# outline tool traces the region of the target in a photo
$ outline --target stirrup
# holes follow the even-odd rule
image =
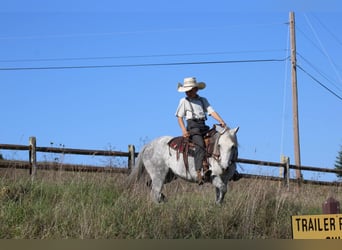
[[[197,178],[198,180],[197,179],[198,185],[203,185],[204,183],[203,177],[202,176],[201,169],[196,171],[197,173]]]
[[[203,178],[204,182],[208,182],[210,181],[211,171],[209,168],[209,165],[207,161],[205,159],[203,162]]]
[[[207,161],[205,159],[202,164],[203,168],[203,172],[207,172],[209,169],[209,165]]]

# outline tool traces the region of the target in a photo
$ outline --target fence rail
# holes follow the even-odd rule
[[[36,175],[37,169],[52,170],[76,171],[89,172],[107,172],[124,173],[128,173],[135,163],[135,158],[137,154],[133,145],[128,145],[128,152],[115,151],[109,150],[101,150],[79,149],[67,148],[45,147],[36,147],[36,137],[29,137],[29,145],[0,144],[0,149],[9,150],[21,150],[29,152],[29,161],[16,161],[0,159],[0,168],[9,168],[28,169],[33,180]],[[127,168],[117,167],[102,167],[87,165],[74,164],[70,164],[54,162],[37,162],[37,152],[55,153],[81,155],[102,156],[128,157],[128,163]]]
[[[55,153],[68,154],[84,155],[101,156],[112,156],[129,157],[131,153],[130,152],[114,151],[103,150],[81,149],[66,148],[46,147],[36,147],[36,151],[39,152]],[[9,150],[18,150],[27,151],[31,150],[31,146],[26,145],[4,144],[0,144],[0,149]],[[135,153],[136,157],[138,153]]]
[[[98,172],[119,173],[128,173],[130,169],[123,167],[106,167],[90,165],[70,164],[66,163],[50,162],[37,162],[37,166],[36,164],[38,170],[53,170],[57,171],[62,170],[62,171],[85,172]],[[26,161],[10,160],[0,160],[0,168],[5,168],[24,169],[31,170],[31,166],[30,162]]]
[[[135,151],[135,147],[132,145],[128,145],[128,152],[105,150],[82,149],[47,147],[36,147],[36,137],[30,137],[29,141],[29,145],[0,144],[0,149],[7,150],[12,150],[29,151],[29,161],[5,160],[0,158],[0,168],[9,168],[28,169],[33,179],[34,178],[37,170],[57,170],[70,171],[95,172],[129,173],[135,162],[135,158],[139,155]],[[306,171],[342,174],[342,170],[308,166],[298,166],[290,164],[288,158],[281,162],[273,162],[238,158],[236,162],[240,163],[254,165],[260,165],[270,167],[277,167],[283,169],[283,176],[279,177],[247,174],[242,174],[242,178],[254,178],[270,180],[281,181],[287,186],[291,182],[300,182],[304,184],[331,185],[338,186],[342,186],[342,182],[331,182],[321,181],[290,179],[290,169],[298,169]],[[36,152],[83,155],[100,156],[105,156],[128,157],[128,163],[127,168],[123,167],[102,167],[90,165],[71,164],[54,162],[37,162]]]
[[[302,166],[304,165],[299,166],[290,164],[289,167],[291,169],[297,169],[307,171],[319,172],[332,173],[341,174],[342,176],[342,170],[334,169],[324,168],[309,166]],[[243,159],[239,158],[237,161],[237,162],[242,163],[256,165],[260,165],[274,167],[285,167],[285,163],[272,162],[264,161],[253,160],[247,159]]]

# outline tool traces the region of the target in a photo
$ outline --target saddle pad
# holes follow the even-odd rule
[[[184,153],[182,154],[193,156],[194,154],[194,147],[193,143],[190,142],[189,139],[182,136],[178,136],[180,137],[175,137],[171,139],[168,143],[169,147],[170,147],[175,150],[179,153]]]

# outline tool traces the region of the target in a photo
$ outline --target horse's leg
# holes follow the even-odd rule
[[[227,191],[227,186],[222,180],[219,176],[213,176],[212,184],[215,186],[216,196],[216,202],[217,204],[221,204],[223,201],[225,195]]]
[[[159,166],[158,171],[154,171],[152,175],[151,173],[151,197],[154,202],[158,203],[165,202],[166,200],[166,198],[162,192],[162,190],[164,183],[169,172],[169,168],[168,168],[165,166],[164,168],[162,164],[159,164]]]
[[[163,195],[161,191],[163,186],[164,181],[163,177],[162,179],[158,178],[154,178],[153,180],[152,178],[151,193],[151,197],[154,202],[159,203],[166,201],[166,197]]]
[[[228,183],[230,179],[233,175],[236,169],[236,165],[234,164],[220,176],[221,185],[220,183],[220,185],[224,188],[216,188],[216,202],[221,204],[228,190]]]

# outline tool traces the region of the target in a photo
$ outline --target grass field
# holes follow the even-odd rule
[[[281,187],[278,182],[260,180],[242,179],[229,185],[229,189],[224,202],[221,206],[217,206],[214,201],[214,186],[207,184],[201,186],[181,180],[177,180],[165,186],[164,192],[168,199],[168,203],[157,205],[151,202],[149,196],[149,189],[143,183],[137,184],[129,190],[125,186],[126,174],[84,173],[77,173],[53,171],[40,171],[34,183],[30,179],[26,170],[6,170],[2,169],[0,173],[0,239],[164,239],[288,239],[292,238],[291,225],[291,215],[306,214],[322,214],[322,203],[331,196],[342,202],[341,188],[304,185],[298,190],[294,183],[288,191]]]

